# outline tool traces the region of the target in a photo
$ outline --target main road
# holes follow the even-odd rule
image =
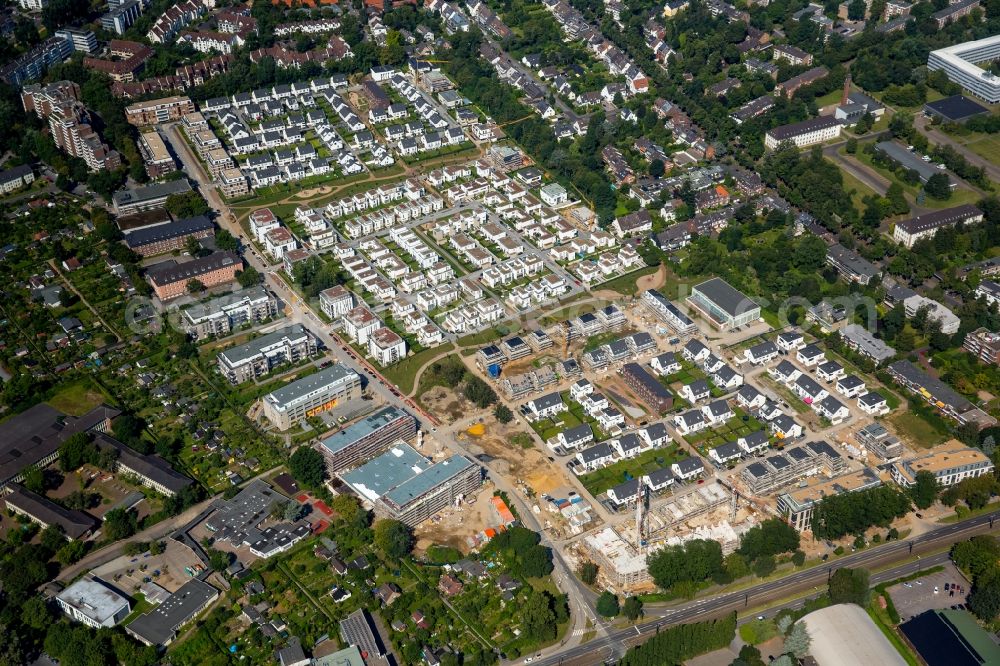
[[[554,666],[558,664],[569,666],[600,663],[610,658],[619,658],[627,648],[645,641],[664,627],[715,618],[744,609],[770,606],[771,610],[794,606],[794,603],[772,605],[774,601],[821,587],[826,584],[833,572],[841,568],[857,568],[870,569],[887,566],[905,559],[941,549],[976,535],[993,531],[993,521],[1000,517],[1000,511],[938,528],[913,539],[896,541],[844,557],[828,564],[815,567],[743,590],[716,595],[673,606],[647,609],[647,615],[657,617],[646,622],[608,633],[602,637],[569,649],[557,648],[543,653],[543,657],[533,662],[541,666]],[[911,573],[925,567],[941,563],[947,559],[947,553],[935,553],[933,557],[920,559],[901,568]],[[875,583],[893,579],[898,576],[886,577],[884,572],[872,577]]]

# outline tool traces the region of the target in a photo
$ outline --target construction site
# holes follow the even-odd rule
[[[599,566],[600,584],[619,593],[632,594],[652,591],[655,587],[646,564],[646,557],[662,547],[679,545],[694,539],[712,540],[719,542],[725,555],[738,548],[740,536],[766,517],[762,509],[746,501],[721,484],[698,485],[694,490],[649,509],[647,498],[637,502],[634,516],[618,524],[586,537],[582,544],[582,554]]]

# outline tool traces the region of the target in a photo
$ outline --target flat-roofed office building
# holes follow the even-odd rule
[[[462,455],[455,455],[436,463],[430,461],[404,442],[398,442],[388,452],[341,476],[342,480],[364,499],[372,503],[376,513],[415,526],[456,501],[478,489],[482,483],[482,474],[479,465]]]
[[[1000,102],[1000,77],[981,68],[978,64],[991,62],[1000,58],[1000,35],[994,35],[983,39],[963,43],[930,52],[928,59],[928,70],[943,70],[950,80],[966,89],[973,95],[991,104]]]
[[[262,400],[263,415],[279,430],[287,430],[303,419],[332,408],[342,401],[361,398],[361,380],[359,374],[341,364],[334,364],[318,372],[288,384],[266,395]]]
[[[408,440],[416,435],[418,423],[416,418],[404,410],[394,406],[389,406],[361,419],[326,438],[320,442],[319,450],[324,454],[328,470],[333,474],[367,461],[386,450],[390,445],[401,440]]]
[[[113,627],[126,618],[132,609],[129,599],[98,578],[84,578],[73,583],[56,596],[56,601],[63,612],[72,619],[96,629]]]
[[[728,330],[747,325],[761,318],[761,308],[755,302],[720,278],[713,278],[695,286],[687,300],[719,329]]]

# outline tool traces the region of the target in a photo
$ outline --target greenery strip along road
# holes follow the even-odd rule
[[[613,632],[598,640],[548,656],[538,662],[539,666],[554,666],[558,664],[593,664],[603,660],[608,650],[625,639],[655,634],[662,627],[720,616],[733,611],[747,608],[755,599],[772,600],[781,594],[804,590],[826,584],[833,571],[843,568],[856,568],[869,569],[960,541],[976,534],[993,531],[992,521],[1000,517],[1000,513],[994,513],[933,530],[910,540],[894,542],[844,557],[836,562],[815,567],[772,582],[765,583],[743,591],[699,599],[669,608],[645,608],[647,615],[659,615],[657,619],[622,630]],[[909,564],[911,573],[927,566],[947,561],[947,552]],[[879,576],[879,580],[893,580],[881,577],[891,572],[886,572]],[[892,575],[898,575],[897,570],[891,570]]]

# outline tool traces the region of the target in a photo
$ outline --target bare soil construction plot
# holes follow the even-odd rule
[[[434,544],[454,547],[467,554],[470,549],[469,537],[491,527],[495,527],[498,521],[492,506],[493,487],[488,484],[469,502],[457,507],[450,507],[442,511],[430,520],[420,525],[415,531],[416,549],[422,552]]]
[[[569,485],[569,474],[559,463],[549,460],[547,455],[535,448],[532,436],[515,424],[502,425],[491,418],[485,421],[483,433],[479,436],[462,432],[457,437],[475,454],[483,453],[498,460],[495,469],[518,482],[525,484],[537,494],[550,493],[559,488]]]

